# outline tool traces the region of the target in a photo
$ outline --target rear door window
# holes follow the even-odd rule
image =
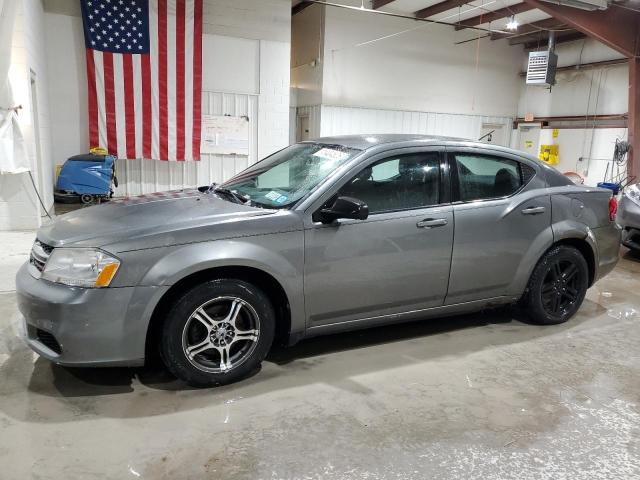
[[[524,185],[522,167],[519,162],[509,159],[495,156],[464,153],[454,153],[459,189],[459,200],[464,202],[500,198],[509,196],[515,193]]]

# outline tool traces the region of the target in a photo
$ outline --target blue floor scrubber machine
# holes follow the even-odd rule
[[[73,203],[80,202],[84,204],[89,204],[109,199],[113,196],[112,183],[116,188],[118,184],[115,170],[116,157],[110,155],[103,149],[92,149],[90,153],[73,156],[66,161],[62,167],[57,180],[54,196],[56,202],[65,203]]]

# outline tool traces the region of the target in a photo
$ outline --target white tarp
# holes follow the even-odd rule
[[[22,0],[0,0],[0,174],[7,173],[19,173],[29,171],[29,164],[22,133],[19,124],[16,111],[13,110],[14,102],[9,81],[9,70],[11,62],[12,37],[17,9]]]

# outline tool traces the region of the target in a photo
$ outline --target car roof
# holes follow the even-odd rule
[[[505,147],[467,139],[444,136],[417,134],[363,134],[359,135],[351,135],[324,137],[302,143],[311,143],[331,145],[340,145],[344,147],[362,150],[383,146],[389,149],[396,147],[413,146],[422,144],[429,145],[467,147],[478,147],[521,157],[535,163],[547,173],[547,177],[553,185],[573,184],[570,180],[558,171],[528,153]]]
[[[362,134],[360,135],[346,135],[323,137],[313,140],[309,140],[310,143],[317,143],[339,145],[349,148],[354,148],[362,150],[385,144],[416,142],[421,142],[438,144],[449,143],[469,142],[469,140],[459,138],[442,136],[414,134]]]

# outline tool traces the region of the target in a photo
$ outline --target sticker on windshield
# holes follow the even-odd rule
[[[342,151],[329,148],[323,148],[317,152],[312,155],[318,157],[325,159],[336,161],[340,161],[345,159],[349,157],[349,153],[344,152]]]
[[[277,202],[275,203],[282,204],[286,202],[288,198],[286,195],[282,195],[274,201]]]
[[[279,192],[275,191],[271,191],[265,195],[265,198],[275,202],[276,201],[282,196]],[[285,199],[286,201],[286,196]]]

